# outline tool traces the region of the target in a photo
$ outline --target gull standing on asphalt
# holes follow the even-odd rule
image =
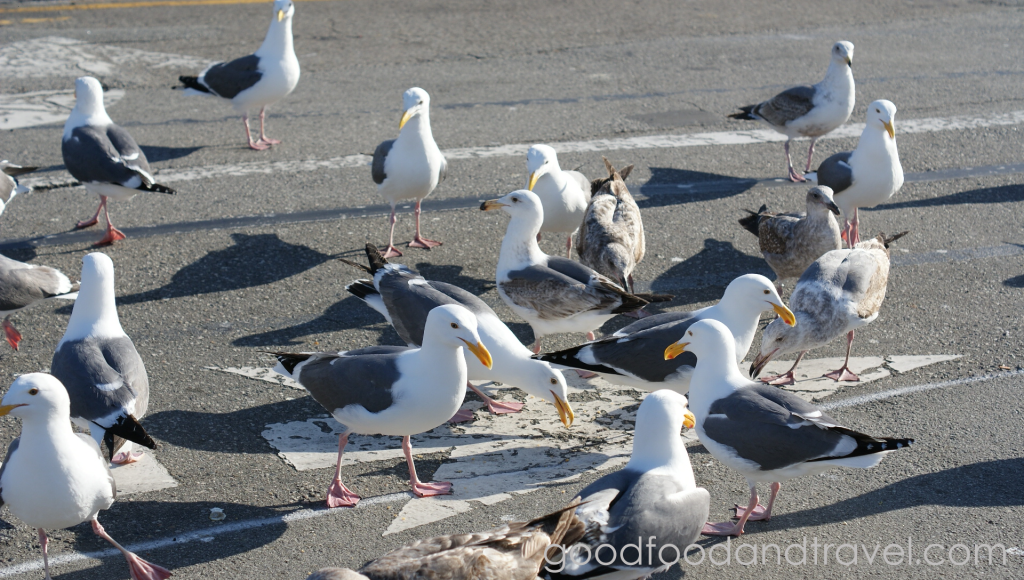
[[[567,257],[571,258],[573,236],[580,226],[591,199],[591,182],[579,171],[561,170],[555,149],[548,145],[538,144],[531,147],[527,153],[527,169],[529,173],[527,188],[537,194],[543,204],[544,218],[538,238],[544,233],[567,235],[566,244]]]

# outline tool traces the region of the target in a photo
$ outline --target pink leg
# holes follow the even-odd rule
[[[764,383],[780,386],[791,385],[795,383],[795,379],[794,372],[803,357],[807,351],[802,351],[792,366],[785,374],[768,377],[763,377],[758,379]]]
[[[535,343],[533,349],[533,353],[535,354],[539,354],[541,350],[541,339],[539,336],[535,339]]]
[[[587,341],[593,341],[596,339],[595,335],[593,331],[591,331],[586,334]]]
[[[474,413],[470,410],[466,409],[460,409],[447,421],[450,423],[457,423],[470,421],[474,419],[475,417]]]
[[[124,465],[138,462],[144,453],[142,452],[132,452],[130,451],[126,452],[122,451],[115,454],[111,461],[112,464],[119,465]]]
[[[388,258],[399,257],[403,255],[400,251],[395,248],[393,243],[395,226],[397,221],[396,214],[396,209],[393,203],[389,221],[390,227],[389,243],[384,253],[382,254],[384,258]]]
[[[839,369],[826,374],[825,377],[833,379],[837,382],[850,381],[852,382],[861,380],[858,376],[849,370],[848,365],[850,354],[852,347],[852,343],[854,339],[854,332],[852,329],[848,334],[848,341],[846,354],[846,358],[842,367]]]
[[[812,159],[813,153],[817,138],[812,138],[810,144],[808,151],[805,172],[810,172],[811,168]]]
[[[3,321],[2,326],[7,341],[14,350],[19,350],[19,343],[22,338],[21,334],[10,321],[10,316],[6,316]]]
[[[805,180],[802,175],[798,174],[793,167],[790,154],[790,140],[787,140],[784,145],[785,154],[787,162],[789,179],[794,182],[804,182]]]
[[[412,456],[412,452],[410,436],[404,436],[402,444],[406,457],[410,476],[410,484],[414,493],[419,497],[424,497],[451,494],[451,488],[452,484],[449,482],[441,482],[423,483],[418,478]]]
[[[44,568],[45,580],[51,580],[48,559],[48,538],[45,532],[42,528],[37,528],[38,537],[44,561]]]
[[[126,238],[125,234],[113,226],[110,219],[108,205],[105,199],[104,202],[104,210],[107,227],[106,235],[99,241],[94,246],[100,246],[112,244],[116,241],[122,240]]]
[[[851,248],[860,242],[859,231],[859,209],[855,208],[853,212],[853,219],[851,223],[852,233],[852,237],[853,241],[849,244]]]
[[[334,480],[329,488],[326,501],[329,508],[346,507],[354,507],[361,498],[356,494],[347,488],[342,482],[340,476],[340,471],[344,449],[347,443],[349,432],[347,431],[339,435],[338,457],[335,476]]]
[[[567,254],[567,258],[571,259],[572,257],[572,245],[573,241],[572,238],[572,234],[570,234],[567,239],[566,246]]]
[[[491,413],[496,414],[500,414],[519,413],[523,408],[525,403],[513,402],[503,402],[494,400],[478,388],[470,383],[467,383],[468,387],[482,399],[483,399]]]
[[[110,543],[123,554],[129,564],[132,580],[165,580],[173,575],[166,569],[146,561],[124,548],[108,535],[95,517],[92,521],[93,531],[98,535],[106,540]]]
[[[542,237],[541,233],[538,233],[536,237],[537,242],[539,243],[541,241]]]
[[[99,217],[100,213],[106,205],[107,201],[107,196],[100,196],[100,203],[93,217],[89,220],[84,221],[80,221],[76,223],[76,229],[86,228],[97,224]]]
[[[579,369],[574,369],[580,378],[584,379],[588,379],[598,377],[598,373],[588,371]]]
[[[703,535],[716,536],[738,536],[744,534],[744,526],[751,513],[758,507],[758,497],[755,484],[750,485],[750,499],[747,507],[737,522],[706,523],[701,532]]]
[[[248,122],[248,116],[247,112],[243,115],[242,119],[246,134],[249,148],[255,150],[265,150],[269,148],[269,145],[260,143],[252,139],[250,130]]]
[[[415,213],[416,231],[414,238],[409,245],[411,247],[426,249],[430,249],[434,247],[442,245],[442,242],[427,239],[422,237],[420,226],[421,204],[421,200],[417,200],[414,212]]]
[[[774,502],[782,485],[778,481],[771,483],[771,493],[767,509],[760,505],[755,506],[755,507],[748,517],[748,521],[766,521],[770,520]],[[748,509],[736,504],[736,518],[741,518]]]
[[[280,140],[272,139],[265,135],[265,107],[262,107],[260,113],[260,137],[258,143],[263,144],[270,145],[274,145],[282,143]]]

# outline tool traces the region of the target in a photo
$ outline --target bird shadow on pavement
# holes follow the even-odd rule
[[[383,317],[355,296],[350,296],[328,307],[319,317],[289,327],[267,331],[235,339],[231,344],[238,346],[298,345],[303,343],[303,338],[308,336],[354,329],[365,329],[386,322]],[[385,324],[378,338],[378,345],[405,345],[392,326]]]
[[[204,147],[180,147],[150,146],[140,145],[140,147],[150,163],[172,160],[187,157],[196,151],[200,151]]]
[[[250,235],[241,233],[232,233],[231,237],[235,244],[225,249],[214,251],[186,266],[174,274],[169,284],[159,288],[118,298],[119,304],[133,304],[163,299],[237,290],[270,284],[309,270],[333,258],[308,247],[284,242],[275,234]]]
[[[671,267],[651,282],[652,292],[675,294],[675,303],[690,304],[711,301],[720,299],[725,287],[736,277],[750,273],[762,274],[770,278],[775,276],[761,257],[752,256],[737,250],[731,242],[707,238],[701,251],[687,259]]]
[[[1011,203],[1024,201],[1024,184],[1013,184],[1001,186],[963,191],[944,196],[923,199],[903,201],[878,205],[873,208],[862,208],[868,211],[886,210],[921,207],[932,207],[963,204],[980,204]]]
[[[639,193],[647,198],[637,202],[640,208],[649,208],[719,199],[743,193],[756,185],[758,180],[750,178],[742,178],[705,172],[663,167],[650,167],[651,175],[650,179],[639,187]]]
[[[1003,285],[1008,287],[1017,288],[1024,288],[1024,274],[1020,275],[1003,281]]]
[[[35,248],[15,248],[17,249],[3,250],[2,255],[11,259],[23,262],[29,262],[37,257],[38,253]],[[2,225],[0,225],[0,231],[2,231]]]

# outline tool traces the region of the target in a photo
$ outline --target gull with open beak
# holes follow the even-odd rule
[[[591,183],[580,171],[564,170],[560,168],[556,152],[552,146],[538,144],[531,147],[527,153],[527,169],[529,173],[527,188],[537,194],[543,206],[544,219],[537,237],[545,233],[567,235],[566,244],[567,257],[571,258],[572,241],[574,233],[579,229],[591,198]]]
[[[467,367],[463,347],[485,367],[492,368],[492,355],[482,343],[476,319],[472,312],[454,303],[433,308],[427,316],[421,348],[393,347],[372,347],[351,351],[308,353],[272,353],[279,361],[275,371],[300,383],[344,428],[340,434],[336,473],[328,492],[327,503],[328,507],[353,507],[361,498],[342,484],[340,472],[343,454],[350,433],[403,436],[402,444],[409,470],[412,490],[418,497],[451,494],[451,482],[422,483],[416,474],[409,436],[428,431],[442,425],[458,411],[465,397],[467,379]]]
[[[898,192],[904,183],[904,174],[899,158],[895,137],[894,120],[897,108],[889,100],[876,100],[868,106],[865,127],[854,151],[837,153],[822,162],[817,171],[806,175],[807,179],[820,185],[830,187],[834,193],[834,201],[840,208],[846,221],[843,236],[851,249],[860,241],[859,208],[870,208],[886,201]]]

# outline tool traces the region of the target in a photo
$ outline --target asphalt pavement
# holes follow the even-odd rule
[[[419,537],[478,530],[555,510],[615,463],[542,479],[497,499],[425,503],[411,498],[401,457],[346,463],[343,478],[366,500],[356,509],[323,510],[330,468],[299,469],[266,435],[276,427],[323,419],[326,412],[300,390],[254,376],[274,363],[265,350],[340,350],[401,341],[379,316],[343,289],[359,273],[333,258],[361,259],[365,242],[386,243],[387,219],[364,156],[397,133],[402,91],[416,85],[431,92],[433,134],[449,160],[448,177],[424,204],[424,233],[445,243],[432,251],[409,249],[398,261],[482,295],[526,344],[533,334],[499,299],[492,283],[507,216],[479,211],[479,202],[525,186],[525,146],[555,143],[562,167],[602,175],[602,154],[616,165],[636,164],[628,183],[643,211],[649,253],[635,274],[642,287],[676,295],[656,310],[689,310],[715,302],[731,278],[750,271],[770,275],[753,237],[735,223],[745,208],[802,209],[806,186],[786,183],[782,144],[751,133],[762,126],[726,118],[738,106],[758,102],[787,87],[821,80],[833,41],[853,41],[857,103],[850,123],[863,123],[867,103],[883,97],[897,104],[896,137],[908,182],[893,200],[861,214],[865,233],[911,231],[894,245],[888,292],[878,320],[857,333],[855,357],[959,356],[900,372],[890,363],[876,381],[838,386],[819,398],[844,425],[873,434],[917,439],[872,470],[841,469],[785,483],[771,522],[751,522],[742,538],[701,540],[707,560],[682,563],[655,578],[1024,578],[1024,421],[1020,409],[1024,383],[1024,185],[1023,12],[1019,3],[894,2],[540,2],[296,1],[294,29],[302,76],[295,92],[268,112],[268,134],[284,142],[263,153],[246,149],[240,120],[227,104],[174,91],[178,76],[257,49],[271,16],[269,2],[159,1],[93,4],[0,1],[0,158],[43,168],[29,180],[38,190],[13,201],[0,220],[0,253],[74,274],[102,232],[72,230],[97,204],[63,169],[59,141],[75,76],[95,74],[108,90],[110,116],[135,136],[157,172],[179,195],[144,194],[110,209],[128,239],[104,250],[116,264],[119,315],[149,370],[152,396],[144,424],[160,445],[151,455],[170,478],[163,488],[125,494],[100,518],[111,535],[183,578],[301,578],[324,565],[356,566]],[[67,304],[46,303],[14,316],[24,338],[20,352],[0,347],[0,382],[47,368],[71,310]],[[123,560],[83,525],[50,534],[55,576],[78,580],[128,577]],[[694,442],[689,448],[698,484],[710,490],[712,520],[723,520],[746,495],[746,484]],[[0,577],[41,577],[36,534],[4,509],[0,526]],[[465,461],[451,448],[423,454],[416,462],[423,480]],[[856,130],[818,143],[815,162],[856,145]],[[573,394],[574,405],[612,398],[584,385]],[[403,207],[395,239],[412,238],[411,210]],[[545,350],[573,346],[583,337],[562,335],[545,339]],[[846,341],[836,341],[810,358],[842,357]],[[0,445],[17,435],[17,420],[2,420]],[[767,545],[798,546],[778,562]],[[558,254],[562,241],[545,237],[541,247]],[[978,546],[1002,544],[991,563]],[[902,558],[882,556],[890,544],[900,547]],[[609,333],[629,321],[620,317],[601,330]],[[210,508],[222,508],[227,519],[212,522]],[[798,142],[793,159],[802,160],[807,142]]]

